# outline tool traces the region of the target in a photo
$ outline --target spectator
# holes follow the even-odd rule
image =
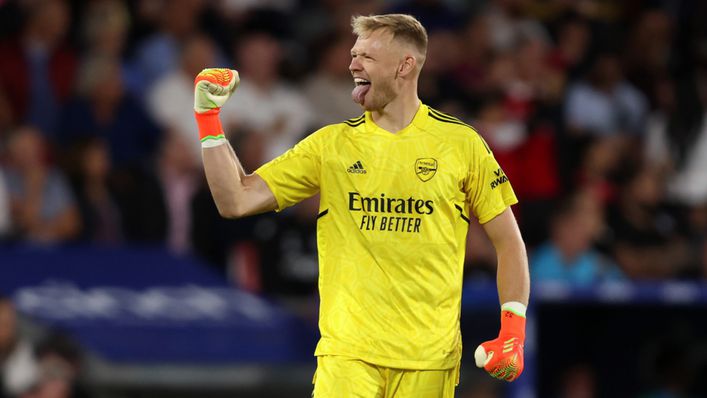
[[[18,123],[26,122],[36,126],[45,134],[52,135],[55,131],[61,106],[68,98],[72,89],[76,66],[75,54],[66,42],[65,37],[71,22],[69,9],[66,0],[39,0],[25,3],[26,21],[19,37],[0,43],[0,88],[6,92],[13,110],[13,119]]]
[[[59,141],[65,149],[88,137],[100,137],[107,142],[112,160],[118,169],[143,166],[148,165],[157,148],[160,130],[148,115],[141,104],[125,92],[121,76],[119,62],[116,58],[98,57],[86,61],[82,68],[78,89],[79,95],[70,102],[63,113]]]
[[[40,132],[34,128],[26,126],[17,129],[11,137],[8,147],[9,165],[7,172],[8,189],[10,193],[11,208],[14,230],[17,238],[36,243],[61,243],[75,238],[80,228],[78,211],[69,187],[60,171],[47,163],[46,144]]]
[[[237,126],[265,136],[266,150],[263,161],[276,157],[295,144],[300,137],[306,132],[313,120],[310,106],[304,96],[280,78],[278,70],[283,51],[277,39],[267,33],[257,32],[243,38],[237,48],[237,63],[242,81],[231,101],[227,102],[222,113],[223,121],[228,131],[235,131]]]
[[[633,83],[644,92],[649,93],[655,81],[667,71],[671,53],[671,44],[673,40],[674,22],[665,11],[657,9],[651,9],[641,13],[628,37],[626,48],[624,67],[626,74]]]
[[[693,270],[691,261],[692,255],[684,235],[684,227],[681,221],[664,203],[664,177],[649,166],[642,166],[630,174],[623,183],[616,206],[611,206],[608,219],[614,241],[612,243],[617,261],[628,276],[634,279],[666,279],[685,275]]]
[[[0,397],[5,398],[14,397],[30,388],[36,379],[39,372],[38,364],[33,355],[33,349],[30,343],[18,334],[17,317],[14,305],[9,298],[0,295]]]
[[[73,150],[69,152],[69,160],[68,170],[74,193],[76,197],[82,221],[82,227],[78,237],[81,241],[99,244],[115,244],[122,241],[122,229],[120,213],[110,182],[110,176],[111,166],[110,157],[106,143],[99,138],[93,137],[77,144]]]
[[[315,196],[300,203],[284,216],[284,220],[275,223],[272,218],[262,221],[262,223],[270,222],[277,226],[273,229],[268,229],[256,226],[254,232],[259,242],[262,261],[261,277],[264,291],[273,295],[286,295],[290,297],[298,297],[311,298],[317,294],[318,264],[316,238],[316,223],[319,205],[319,197]]]
[[[640,135],[643,131],[647,109],[646,98],[623,78],[619,61],[617,55],[610,53],[602,53],[596,59],[587,80],[576,83],[570,87],[566,100],[566,120],[570,129],[598,136],[629,135]]]
[[[522,8],[524,2],[514,1],[494,0],[489,3],[485,10],[481,11],[489,21],[491,43],[496,51],[501,52],[506,52],[513,51],[521,41],[531,39],[538,39],[549,43],[549,35],[543,26],[537,21],[526,17]]]
[[[588,286],[594,283],[606,280],[620,279],[621,275],[617,268],[593,248],[602,228],[602,211],[600,203],[594,198],[590,192],[579,192],[564,201],[557,210],[552,220],[550,237],[550,241],[538,248],[531,258],[531,274],[536,282],[565,282],[580,286]]]
[[[179,68],[167,74],[156,82],[150,90],[147,97],[148,108],[153,116],[161,125],[164,129],[180,136],[183,141],[187,144],[193,159],[190,163],[201,160],[201,147],[198,143],[197,127],[192,111],[194,100],[194,79],[201,70],[215,64],[217,51],[215,45],[208,37],[201,35],[195,35],[185,40],[181,50]]]
[[[431,32],[441,29],[454,29],[459,27],[461,23],[460,14],[458,11],[449,6],[449,2],[442,0],[408,0],[410,1],[400,2],[389,12],[406,14],[418,16],[423,25]]]
[[[27,398],[89,398],[89,394],[78,380],[83,364],[83,356],[79,347],[67,337],[54,332],[38,342],[35,355],[40,370],[37,384],[33,390],[28,394]]]
[[[0,167],[0,241],[1,241],[8,236],[11,230],[11,226],[10,201],[5,175],[2,167]]]
[[[84,47],[81,55],[84,60],[101,57],[120,59],[121,67],[121,78],[128,91],[135,96],[139,94],[144,90],[141,86],[143,83],[141,75],[134,66],[124,59],[131,27],[130,18],[126,4],[119,0],[97,0],[88,3],[82,16],[82,43]]]
[[[707,75],[700,76],[696,79],[688,75],[674,81],[666,79],[661,80],[657,85],[657,102],[659,106],[650,118],[651,123],[646,143],[645,150],[650,160],[669,172],[668,196],[678,203],[690,206],[707,202],[707,106]]]
[[[3,90],[2,85],[0,85],[0,159],[1,155],[2,149],[9,134],[12,129],[14,128],[16,121],[14,118],[12,106],[8,97]]]
[[[184,39],[196,33],[198,25],[198,19],[204,8],[204,2],[200,0],[160,0],[155,3],[161,3],[161,7],[156,6],[159,27],[157,32],[147,38],[143,42],[138,43],[133,60],[133,66],[140,75],[142,83],[141,88],[146,91],[160,78],[174,70],[179,63],[180,46]],[[139,94],[144,93],[140,90]]]
[[[158,162],[158,178],[160,182],[167,213],[167,246],[175,253],[182,254],[191,251],[191,235],[192,221],[191,204],[202,180],[201,162],[193,157],[192,147],[194,147],[193,137],[188,139],[178,134],[169,134],[163,143]]]
[[[572,18],[562,23],[557,34],[557,46],[550,52],[548,60],[550,66],[567,74],[567,77],[574,79],[578,78],[584,63],[587,57],[587,53],[591,44],[591,30],[589,24],[584,20],[577,18]]]
[[[318,69],[305,83],[303,90],[304,95],[310,100],[311,104],[317,111],[313,121],[316,125],[322,125],[338,123],[361,114],[360,107],[351,100],[350,91],[353,86],[353,80],[348,68],[350,57],[350,49],[353,44],[350,36],[340,36],[333,38],[327,37],[326,44],[316,51],[319,55]]]
[[[467,114],[467,110],[460,104],[471,99],[469,93],[465,91],[466,87],[460,86],[459,75],[454,74],[460,69],[463,61],[462,43],[452,30],[437,30],[429,34],[428,41],[428,53],[425,60],[424,68],[425,72],[420,75],[419,86],[422,98],[425,98],[425,103],[430,105],[461,116]]]
[[[494,55],[490,35],[489,19],[484,15],[477,15],[470,19],[457,36],[459,36],[460,56],[461,58],[458,65],[454,66],[455,70],[453,72],[455,82],[460,85],[466,93],[473,97],[486,94],[489,90],[487,86],[489,81],[488,77],[489,69],[489,65]],[[430,45],[428,51],[433,51],[444,52],[446,49]],[[425,72],[421,76],[422,79],[429,72],[428,65],[425,65]]]

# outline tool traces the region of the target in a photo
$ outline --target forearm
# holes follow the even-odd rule
[[[520,238],[507,242],[506,247],[499,248],[498,253],[498,260],[497,281],[500,303],[519,302],[527,306],[529,298],[530,283],[527,256],[525,246]]]
[[[241,216],[244,212],[238,205],[244,202],[245,188],[244,183],[245,173],[230,143],[226,142],[217,146],[202,148],[202,157],[207,181],[215,203],[221,215],[225,217],[230,218]]]
[[[497,276],[497,285],[501,304],[512,302],[519,302],[526,306],[528,303],[530,286],[527,254],[522,237],[511,209],[507,208],[504,212],[485,224],[484,228],[496,251],[498,261]]]

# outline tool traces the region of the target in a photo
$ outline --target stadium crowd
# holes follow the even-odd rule
[[[111,245],[120,246],[163,245],[175,254],[199,257],[247,291],[303,299],[314,320],[317,272],[316,237],[317,197],[279,214],[267,214],[240,220],[225,220],[219,216],[205,182],[193,111],[193,78],[204,67],[220,66],[238,68],[243,82],[222,113],[225,129],[246,170],[252,171],[321,126],[361,115],[361,109],[351,101],[350,49],[354,41],[349,24],[351,15],[401,11],[418,17],[428,29],[430,45],[420,84],[420,99],[473,125],[490,145],[521,201],[514,208],[530,250],[532,281],[564,281],[584,286],[606,280],[707,279],[707,24],[707,3],[696,0],[567,1],[563,0],[407,0],[393,1],[371,0],[91,0],[0,0],[0,241],[7,246]],[[477,222],[472,224],[468,239],[466,279],[494,279],[495,252]],[[581,367],[569,375],[591,385]],[[574,383],[563,396],[582,397]],[[8,316],[0,329],[13,329],[14,315]],[[10,314],[7,300],[0,300],[0,309]],[[1,364],[9,351],[0,349]]]
[[[164,245],[175,253],[199,256],[249,290],[280,295],[310,295],[316,290],[315,198],[281,215],[267,214],[239,221],[219,218],[204,181],[193,113],[193,77],[205,66],[227,66],[239,69],[243,82],[222,113],[228,136],[250,172],[322,125],[355,117],[362,111],[350,100],[349,50],[353,42],[349,24],[350,15],[400,11],[418,16],[430,32],[429,52],[419,85],[422,101],[471,123],[488,142],[521,199],[515,210],[530,249],[533,280],[562,280],[585,285],[605,279],[653,280],[671,278],[699,279],[707,276],[707,49],[704,3],[697,1],[630,1],[494,0],[475,2],[434,0],[380,1],[321,0],[223,1],[180,0],[90,1],[31,0],[4,2],[0,7],[0,231],[7,245]],[[494,252],[476,224],[468,235],[468,278],[491,278],[494,272]]]

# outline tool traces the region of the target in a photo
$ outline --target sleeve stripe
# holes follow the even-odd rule
[[[452,120],[444,119],[437,116],[431,112],[429,112],[429,116],[441,122],[447,123],[460,125],[465,126],[471,128],[470,126],[460,121],[456,121]]]
[[[457,204],[454,204],[455,208],[459,210],[460,214],[460,217],[469,224],[470,222],[469,218],[465,216],[463,211],[462,207]]]
[[[355,123],[347,121],[342,122],[352,127],[356,127],[360,125],[365,123],[365,119]]]
[[[474,128],[468,124],[457,118],[447,114],[443,113],[432,108],[429,108],[430,114],[434,114],[435,115],[437,120],[443,119],[444,120],[454,123],[459,123],[473,130],[474,130]]]
[[[491,151],[488,145],[481,135],[477,133],[478,134],[480,139],[484,146],[487,151],[488,154],[491,154]]]
[[[317,219],[318,219],[326,215],[327,213],[328,215],[329,209],[326,209],[324,210],[320,213],[317,215]]]
[[[435,109],[430,107],[431,108],[428,108],[430,112],[434,113],[438,117],[452,121],[462,122],[461,121],[461,120],[453,116],[446,114]]]
[[[434,108],[429,108],[428,114],[433,118],[439,121],[449,123],[461,125],[465,126],[471,129],[474,133],[478,135],[485,148],[490,155],[491,151],[488,145],[478,132],[471,126],[454,117],[440,112],[433,109]]]

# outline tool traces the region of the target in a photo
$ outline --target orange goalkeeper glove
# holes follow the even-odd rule
[[[501,329],[499,335],[496,339],[485,342],[478,346],[474,354],[477,367],[483,368],[492,376],[501,380],[512,381],[519,377],[524,367],[524,353],[523,355],[525,336],[525,305],[517,302],[511,302],[503,305],[501,315]]]
[[[221,124],[219,117],[219,113],[221,108],[235,90],[240,82],[238,72],[234,70],[222,68],[208,68],[201,71],[196,77],[194,83],[194,107],[195,115],[199,131],[199,137],[203,147],[212,147],[226,142],[225,136]]]

